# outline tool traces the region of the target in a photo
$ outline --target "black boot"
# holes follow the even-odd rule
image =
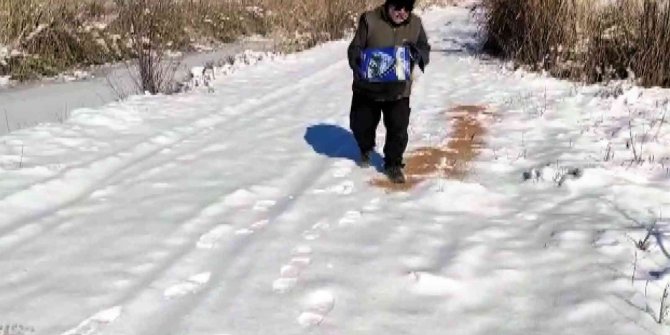
[[[395,166],[389,166],[385,167],[385,173],[391,182],[397,184],[402,184],[406,182],[406,179],[401,166],[393,165]]]
[[[361,152],[360,159],[358,163],[358,165],[362,168],[367,168],[371,166],[371,156],[372,150],[368,151]]]

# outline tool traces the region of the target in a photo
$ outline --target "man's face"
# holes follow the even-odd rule
[[[399,6],[394,4],[390,4],[388,8],[389,12],[389,16],[394,23],[396,24],[400,24],[404,22],[409,18],[410,12],[411,10],[402,6]]]

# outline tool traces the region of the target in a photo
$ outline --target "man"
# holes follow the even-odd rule
[[[385,4],[363,14],[360,18],[356,33],[348,49],[348,57],[350,66],[354,72],[353,93],[350,115],[350,126],[359,147],[361,155],[359,165],[369,166],[370,156],[375,146],[375,134],[382,115],[387,132],[384,148],[384,172],[393,183],[405,183],[403,171],[403,155],[407,147],[410,112],[411,75],[408,79],[382,82],[374,82],[367,80],[361,71],[362,53],[367,50],[394,47],[406,47],[409,52],[411,61],[410,72],[418,65],[423,72],[429,61],[430,46],[420,18],[412,12],[416,0],[386,0]]]

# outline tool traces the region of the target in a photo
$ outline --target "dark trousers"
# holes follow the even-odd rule
[[[411,109],[409,103],[409,98],[405,98],[393,101],[376,101],[360,94],[354,93],[353,95],[350,116],[350,126],[361,152],[371,151],[375,146],[375,140],[376,130],[381,118],[382,114],[385,127],[387,131],[386,136],[386,141],[384,147],[384,158],[385,166],[402,166],[403,162],[403,155],[407,147],[408,141],[408,128]]]

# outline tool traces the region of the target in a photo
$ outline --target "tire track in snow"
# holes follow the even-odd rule
[[[244,236],[236,242],[236,247],[232,248],[235,252],[230,256],[231,260],[238,259],[233,255],[240,253],[243,249],[252,244],[252,243],[246,239],[251,239],[252,235]],[[182,255],[167,257],[173,260],[177,259],[177,263],[173,262],[169,265],[170,268],[179,267],[178,263],[190,253],[187,249]],[[150,286],[148,282],[155,282],[160,275],[170,270],[166,269],[162,269],[159,273],[152,275],[150,279],[143,281],[142,285],[138,286]],[[310,172],[306,173],[309,175],[317,174],[321,172],[325,162],[320,162],[316,165],[309,168]],[[203,291],[206,290],[209,282],[216,282],[218,277],[217,271],[210,276],[208,281],[201,281]],[[290,198],[283,205],[281,201],[276,203],[274,208],[280,208],[277,210],[281,213],[281,207],[290,207]],[[338,63],[323,71],[332,72],[342,65]],[[302,193],[301,189],[309,187],[307,184],[303,186],[299,186],[296,191],[289,193],[294,194],[300,194]],[[268,223],[260,224],[261,220],[252,225],[252,228],[265,226]],[[287,90],[284,94],[277,96],[277,100],[287,94],[291,94],[292,90]],[[127,297],[126,301],[131,301],[136,295],[135,293]],[[267,208],[267,204],[258,204],[258,208]],[[309,181],[314,178],[302,178],[300,179]],[[172,308],[180,309],[177,306]],[[269,104],[273,101],[269,101],[267,103]],[[196,246],[197,242],[192,244]],[[304,177],[303,173],[299,174]],[[123,301],[120,305],[124,305]],[[159,312],[158,313],[163,314],[163,312]],[[204,234],[199,236],[204,236]]]
[[[225,139],[239,137],[234,135],[241,133],[248,133],[253,126],[279,111],[298,105],[305,100],[311,97],[293,93],[308,85],[314,85],[327,80],[328,76],[336,71],[346,63],[338,62],[309,77],[304,79],[292,86],[284,88],[281,92],[276,92],[273,96],[261,101],[256,101],[237,108],[230,108],[238,111],[234,113],[235,117],[222,119],[216,118],[211,126],[212,130],[204,135],[211,135],[199,141],[195,141],[189,146],[173,153],[157,156],[158,158],[114,176],[108,184],[124,181],[130,184],[140,181],[146,171],[150,171],[152,167],[160,167],[166,163],[174,161],[185,153],[194,157],[207,156],[210,146],[225,143]],[[252,143],[240,143],[236,145],[236,149],[246,146],[254,147]],[[260,131],[255,135],[259,138],[272,138],[272,135],[260,135],[264,133]],[[258,111],[250,116],[245,112]]]
[[[126,306],[136,304],[143,307],[140,314],[128,315],[131,321],[123,321],[133,323],[141,321],[141,328],[146,329],[167,329],[170,322],[178,322],[181,316],[189,314],[189,311],[197,307],[199,302],[208,297],[210,292],[217,288],[221,288],[228,294],[231,300],[242,291],[240,285],[244,285],[245,281],[255,266],[250,257],[242,256],[246,254],[262,252],[275,253],[271,250],[267,250],[263,245],[258,245],[255,241],[264,241],[268,237],[260,238],[265,234],[277,234],[272,230],[279,218],[292,208],[318,178],[316,176],[321,174],[327,161],[318,161],[314,163],[307,163],[306,171],[299,171],[290,178],[296,178],[303,181],[291,183],[298,186],[287,193],[293,196],[278,200],[272,208],[268,209],[263,224],[251,234],[236,235],[230,242],[209,253],[202,253],[202,250],[197,250],[197,243],[192,244],[196,249],[192,253],[201,253],[200,264],[210,264],[206,268],[208,275],[208,281],[203,281],[197,285],[183,283],[193,289],[191,293],[169,301],[160,300],[156,302],[156,297],[152,298],[152,292],[144,292],[145,296],[136,292],[128,295],[125,301],[116,301],[115,305]],[[170,269],[164,270],[160,273],[166,273],[171,269],[180,267],[190,253],[186,253],[170,264]],[[159,276],[150,282],[144,281],[139,287],[156,287],[156,282],[162,280]],[[249,226],[252,227],[263,221],[256,221]],[[153,299],[153,308],[147,307]],[[124,310],[133,310],[129,307]]]
[[[275,93],[272,97],[272,99],[267,99],[263,100],[267,106],[273,103],[273,99],[281,99],[287,95],[292,94],[295,90],[291,89],[289,86],[288,88],[278,93],[280,94]],[[256,102],[246,108],[258,107],[262,107],[264,105]],[[143,171],[143,167],[139,166],[133,170]],[[267,204],[259,204],[259,207],[267,207]],[[329,69],[326,69],[326,72],[334,70],[333,68]],[[131,175],[130,170],[126,170],[127,174]],[[181,142],[174,142],[173,145],[177,145]],[[199,135],[201,133],[197,133],[193,136]],[[268,112],[266,109],[260,109],[262,110]],[[163,150],[158,148],[155,150]],[[303,81],[302,84],[303,86],[305,81]],[[150,278],[147,282],[152,280]],[[318,72],[316,75],[318,78]],[[301,86],[299,84],[295,86]],[[156,277],[156,274],[152,275]],[[334,66],[339,66],[338,64]],[[296,87],[298,89],[300,88]]]
[[[309,228],[300,233],[301,237],[304,242],[295,246],[291,252],[290,261],[282,265],[279,272],[279,277],[272,282],[272,290],[277,293],[284,294],[293,290],[297,285],[301,273],[307,269],[311,262],[311,257],[312,249],[309,245],[323,236],[327,235],[328,230],[333,229],[334,224],[329,223],[324,220],[320,220]],[[312,194],[319,196],[331,195],[342,196],[347,196],[353,192],[354,185],[353,181],[347,179],[329,186],[312,190]],[[340,161],[333,164],[336,166],[329,171],[330,175],[325,178],[347,178],[353,169],[348,162]],[[360,216],[360,212],[348,210],[339,222],[339,225],[355,222]]]
[[[208,264],[215,264],[214,268],[210,267],[206,270],[211,274],[210,281],[198,288],[197,292],[187,296],[181,301],[173,301],[170,306],[162,306],[153,311],[137,316],[132,316],[133,319],[139,318],[151,324],[147,329],[156,329],[156,327],[163,327],[170,320],[179,320],[180,315],[191,314],[191,310],[196,309],[201,301],[212,296],[217,296],[220,302],[226,296],[225,300],[230,302],[227,306],[235,305],[235,298],[244,292],[242,287],[257,266],[247,255],[253,254],[255,260],[264,255],[276,255],[275,251],[264,245],[260,245],[254,241],[277,240],[278,238],[268,237],[267,235],[281,236],[278,225],[284,226],[287,222],[281,217],[289,214],[293,208],[299,208],[300,199],[309,199],[314,192],[308,192],[314,189],[313,185],[318,182],[325,171],[331,171],[324,168],[331,163],[329,159],[321,159],[316,161],[305,164],[304,171],[296,171],[286,178],[296,180],[287,185],[298,185],[286,193],[291,195],[278,200],[268,212],[268,216],[262,221],[262,228],[251,234],[239,236],[214,255],[210,255]],[[305,268],[309,262],[308,257],[303,254],[295,255],[296,261]],[[342,144],[341,151],[345,148],[346,144]],[[217,290],[217,294],[212,294],[212,290]],[[298,236],[303,237],[302,232]],[[285,270],[291,272],[290,268]]]
[[[301,312],[295,317],[295,322],[305,328],[311,328],[320,325],[334,307],[336,294],[327,287],[316,288],[309,288],[307,293],[301,293],[307,288],[300,284],[301,274],[309,270],[314,255],[311,245],[321,239],[328,239],[328,234],[334,230],[349,229],[356,226],[362,218],[362,211],[375,211],[379,209],[379,198],[375,198],[367,204],[361,205],[361,210],[352,210],[350,206],[334,206],[341,214],[338,219],[332,222],[325,220],[319,221],[307,227],[302,227],[292,224],[293,220],[279,218],[275,224],[288,225],[294,226],[290,234],[295,238],[287,239],[285,233],[281,240],[298,241],[287,255],[290,260],[277,267],[279,274],[274,281],[266,283],[276,295],[286,295],[294,291],[304,297],[301,301]],[[325,178],[314,178],[315,185],[326,180],[331,186],[311,187],[305,191],[305,195],[312,194],[312,197],[304,196],[296,200],[292,207],[296,210],[303,211],[306,205],[304,201],[311,201],[314,196],[321,198],[322,197],[334,196],[339,199],[347,199],[353,189],[337,187],[342,183],[337,179],[347,179],[352,171],[351,162],[341,163],[344,161],[338,161],[321,175]],[[237,297],[228,297],[225,304],[218,298],[217,306],[221,305],[228,306],[237,305]],[[271,250],[264,250],[265,253],[260,255],[256,252],[255,260],[261,263],[270,254],[276,254]],[[290,209],[285,209],[282,214],[288,217],[292,216]],[[231,288],[227,291],[239,292],[236,288]],[[241,278],[233,282],[237,283],[243,282]],[[219,297],[223,294],[212,294],[212,296]],[[329,215],[333,214],[329,206]],[[246,293],[238,293],[236,295],[241,296]]]
[[[35,239],[39,237],[45,237],[48,232],[52,231],[59,228],[60,224],[51,225],[44,229],[45,224],[41,224],[40,230],[28,230],[34,234],[32,235],[26,234],[23,240],[14,240],[11,245],[5,245],[8,255],[19,251],[25,240],[29,239],[33,242],[35,242]],[[99,246],[106,243],[106,236],[102,236],[99,238],[99,242],[89,244]],[[187,148],[183,148],[179,151],[191,152],[191,147]],[[140,166],[135,170],[142,171],[149,167]],[[199,210],[204,210],[209,205],[205,205]],[[178,156],[181,153],[175,153],[172,157]],[[154,163],[159,166],[165,162]],[[194,146],[200,146],[199,143],[195,143]],[[287,99],[288,103],[292,103],[293,102]],[[175,232],[170,235],[175,236]],[[188,220],[188,218],[184,218],[183,220]],[[130,182],[135,183],[134,180]],[[179,236],[178,232],[176,236]]]
[[[159,132],[144,136],[140,139],[118,148],[116,148],[105,154],[89,159],[87,159],[79,163],[71,165],[59,170],[56,174],[36,181],[24,186],[17,190],[12,194],[4,195],[0,200],[1,203],[15,194],[18,193],[27,191],[37,186],[61,179],[66,175],[72,171],[83,169],[97,162],[113,157],[121,156],[132,149],[147,143],[156,142],[151,139],[161,138],[161,136],[170,137],[167,135],[174,135],[172,130],[167,131],[161,130]],[[185,121],[189,124],[200,119],[202,117],[198,116]],[[180,127],[174,127],[173,130]]]
[[[38,208],[32,207],[24,208],[23,213],[3,220],[7,225],[0,230],[0,249],[10,250],[25,241],[34,237],[36,233],[44,233],[57,227],[33,229],[25,229],[24,224],[44,217],[85,198],[103,186],[147,170],[151,166],[160,166],[184,153],[177,152],[162,159],[157,163],[149,161],[147,165],[141,164],[156,156],[159,152],[172,148],[201,135],[213,133],[213,138],[206,143],[219,143],[222,138],[231,135],[225,132],[214,132],[216,127],[229,121],[230,111],[234,111],[233,116],[243,115],[247,112],[258,111],[264,112],[261,116],[278,108],[291,104],[293,98],[300,99],[304,96],[293,94],[307,86],[314,84],[338,71],[346,63],[341,61],[332,64],[295,83],[256,100],[247,101],[233,107],[227,107],[222,115],[196,118],[190,125],[176,128],[160,134],[133,146],[130,152],[126,149],[116,151],[114,155],[69,169],[74,176],[68,177],[68,172],[61,172],[61,178],[55,177],[41,185],[34,185],[28,190],[11,195],[0,201],[0,218],[4,207],[6,214],[10,209],[22,208],[21,204],[30,203],[35,194],[29,190],[39,188],[37,194],[49,193],[58,194],[58,192],[83,182],[79,190],[74,190],[62,200],[47,205],[37,204]],[[241,131],[257,119],[245,117],[236,122],[232,122],[231,128]],[[22,237],[10,236],[8,241],[3,243],[2,239],[19,230],[24,230]],[[83,178],[74,172],[90,173],[91,178]],[[130,158],[121,160],[116,157],[130,154]],[[106,167],[107,171],[101,175],[94,175]],[[198,147],[202,147],[201,142],[195,142]],[[183,136],[173,136],[182,132]],[[151,145],[151,143],[162,143],[159,145]]]

